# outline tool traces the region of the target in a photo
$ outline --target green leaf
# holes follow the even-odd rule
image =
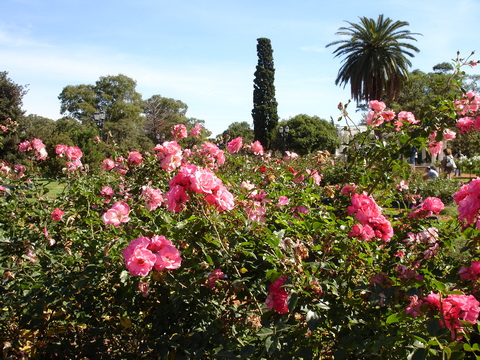
[[[397,322],[401,319],[400,318],[398,314],[391,314],[393,315],[388,316],[386,320],[386,323],[389,324]]]
[[[268,328],[263,328],[259,330],[256,335],[262,337],[266,336],[270,336],[274,334],[274,331],[272,329]]]
[[[318,326],[320,322],[320,318],[317,312],[316,312],[309,310],[306,315],[306,321],[308,326],[311,331],[314,331]]]

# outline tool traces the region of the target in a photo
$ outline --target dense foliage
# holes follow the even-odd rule
[[[439,217],[445,204],[418,186],[420,176],[402,158],[403,149],[415,143],[434,152],[439,138],[426,136],[431,126],[407,114],[391,114],[381,102],[371,101],[368,132],[356,134],[340,159],[324,151],[302,157],[290,151],[284,159],[270,157],[258,143],[246,144],[238,137],[228,142],[225,152],[207,141],[186,149],[190,137],[200,136],[197,131],[190,134],[182,123],[172,127],[173,140],[164,142],[148,152],[124,152],[113,145],[92,140],[92,146],[109,146],[112,156],[98,164],[99,172],[83,166],[80,147],[58,143],[52,155],[38,138],[18,144],[18,150],[26,155],[26,163],[13,166],[2,165],[0,256],[2,263],[0,330],[5,358],[123,358],[190,359],[221,358],[253,359],[385,359],[464,358],[468,354],[480,356],[477,321],[480,310],[478,299],[479,260],[476,249],[480,238],[478,190],[480,179],[450,189],[458,209],[458,219]],[[38,177],[38,164],[53,156],[62,163],[67,176],[54,185],[60,193],[50,194],[54,187]],[[458,106],[471,104],[471,98],[452,104],[450,121],[441,124],[445,129],[457,123]],[[392,206],[402,198],[403,208]]]
[[[275,96],[275,84],[274,86],[275,73],[273,57],[273,51],[270,39],[260,37],[257,41],[257,49],[258,63],[256,67],[254,82],[253,103],[253,108],[252,113],[255,139],[268,149],[270,149],[275,135],[274,132],[278,123],[277,104]]]
[[[288,126],[289,132],[283,139],[280,133],[277,137],[278,148],[285,149],[288,143],[288,149],[295,152],[303,155],[312,153],[321,150],[326,150],[333,154],[340,144],[337,133],[337,128],[331,123],[316,116],[309,116],[304,114],[300,114],[291,118],[287,121],[282,121],[279,125],[284,127]]]

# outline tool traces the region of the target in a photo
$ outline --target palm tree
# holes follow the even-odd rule
[[[377,20],[360,17],[360,24],[345,21],[351,26],[340,28],[336,35],[346,36],[350,38],[332,42],[325,46],[340,45],[333,53],[337,57],[344,57],[343,64],[338,73],[335,83],[345,86],[350,82],[352,98],[358,103],[362,100],[384,100],[391,101],[399,96],[402,84],[408,74],[408,67],[412,66],[407,56],[414,57],[413,51],[420,52],[417,48],[403,40],[417,40],[411,35],[421,35],[402,28],[408,26],[408,22],[400,21],[393,22],[390,18],[379,15]]]

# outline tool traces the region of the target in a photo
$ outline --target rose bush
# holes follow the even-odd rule
[[[18,149],[31,153],[31,164],[25,164],[21,177],[5,168],[1,173],[3,195],[0,199],[0,258],[2,262],[0,297],[0,336],[4,358],[205,359],[223,358],[236,359],[417,359],[432,358],[457,359],[480,355],[478,320],[478,248],[480,241],[478,179],[451,194],[459,207],[459,219],[443,220],[438,218],[445,204],[436,197],[419,198],[412,208],[397,210],[389,209],[393,193],[406,190],[412,178],[410,166],[402,159],[413,146],[435,150],[444,139],[445,129],[454,128],[461,113],[479,110],[463,100],[442,109],[443,116],[419,121],[407,111],[397,116],[379,101],[372,102],[368,131],[354,136],[342,159],[324,152],[302,157],[292,156],[282,159],[272,157],[259,143],[245,144],[237,138],[224,151],[209,141],[186,149],[179,142],[189,136],[180,125],[172,130],[178,141],[160,143],[150,152],[111,153],[111,157],[98,164],[98,170],[65,165],[61,196],[49,196],[46,184],[37,177],[38,164],[47,156],[67,156],[64,162],[80,160],[81,149],[59,147],[57,155],[46,154],[41,141],[24,140]]]

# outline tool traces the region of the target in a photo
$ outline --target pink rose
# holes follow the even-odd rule
[[[181,266],[182,259],[178,250],[178,249],[173,246],[169,245],[165,245],[160,249],[156,255],[156,260],[154,265],[155,269],[160,271],[166,269],[170,270],[175,269]]]
[[[200,125],[199,124],[195,125],[193,129],[190,133],[190,136],[195,137],[199,138],[198,137],[200,136],[202,128],[204,128]]]
[[[21,153],[22,152],[28,151],[33,149],[30,142],[29,141],[25,141],[25,142],[20,143],[18,149]]]
[[[134,276],[147,276],[153,268],[155,264],[156,259],[156,255],[146,248],[141,246],[135,248],[128,252],[128,256],[124,256],[125,264],[130,274]]]
[[[174,126],[172,131],[171,132],[174,136],[177,139],[187,138],[188,134],[186,126],[182,124],[178,124]]]
[[[142,197],[145,201],[147,209],[150,211],[152,211],[158,208],[163,202],[164,201],[162,192],[158,189],[154,189],[148,186],[143,186],[142,189]]]
[[[238,153],[241,149],[243,145],[242,138],[243,137],[237,137],[229,142],[227,145],[227,149],[229,153]]]
[[[103,160],[101,164],[102,168],[106,171],[108,171],[114,168],[115,166],[115,162],[111,159],[107,158]]]
[[[66,150],[66,155],[70,160],[74,161],[80,159],[83,155],[81,149],[75,146],[68,146]]]
[[[134,151],[132,151],[129,153],[128,160],[129,164],[132,165],[139,165],[142,163],[143,159],[142,154],[138,152]]]
[[[67,145],[58,144],[56,147],[55,151],[56,153],[59,157],[63,157],[68,147]]]
[[[289,203],[289,201],[288,197],[284,196],[280,196],[278,200],[277,205],[279,207],[286,205],[290,204]]]
[[[287,279],[286,276],[282,276],[270,285],[269,289],[269,293],[266,300],[266,305],[269,310],[275,310],[277,313],[282,314],[288,313],[289,311],[287,303],[287,299],[289,295],[283,287]]]
[[[130,209],[129,205],[120,201],[116,201],[109,210],[102,215],[102,219],[105,224],[111,224],[115,226],[119,226],[120,224],[128,222],[130,220],[129,216]]]
[[[370,108],[376,112],[382,112],[386,107],[385,103],[377,100],[373,100],[369,102]]]
[[[264,153],[264,149],[260,142],[258,140],[253,143],[252,143],[250,148],[252,152],[256,155],[263,155]]]
[[[51,214],[51,216],[52,220],[57,221],[61,221],[64,214],[64,210],[63,212],[60,208],[55,208]]]

